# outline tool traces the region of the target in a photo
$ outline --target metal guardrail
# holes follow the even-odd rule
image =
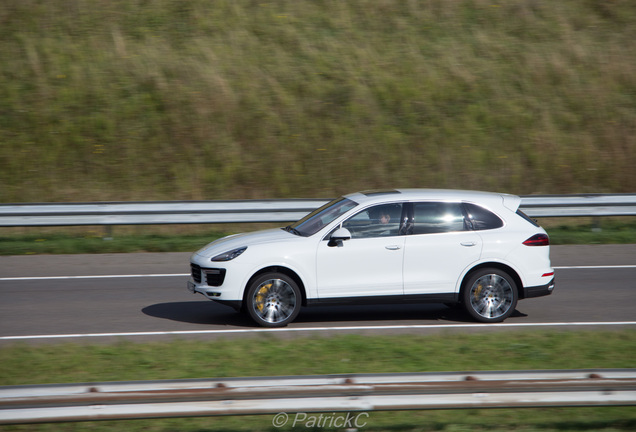
[[[0,204],[0,226],[45,226],[122,225],[191,224],[285,222],[296,221],[328,201],[326,200],[289,199],[285,200],[206,201],[162,202],[122,202],[100,203],[52,203],[30,204]]]
[[[521,209],[532,217],[595,217],[618,216],[636,216],[636,194],[590,194],[586,195],[566,195],[522,196]]]
[[[511,371],[456,373],[378,374],[305,376],[138,382],[128,382],[0,387],[0,424],[40,423],[121,419],[273,414],[286,416],[290,413],[330,413],[405,410],[589,406],[636,405],[636,369],[603,369],[597,370],[543,371]]]
[[[129,225],[240,223],[278,223],[296,221],[328,201],[324,199],[288,199],[280,200],[151,202],[61,203],[19,204],[0,204],[0,227],[100,225],[104,226]],[[522,196],[521,209],[532,217],[575,217],[636,216],[636,194],[594,194],[592,195],[568,195]]]

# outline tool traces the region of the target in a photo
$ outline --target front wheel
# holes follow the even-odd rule
[[[285,275],[280,273],[269,273],[260,276],[253,280],[249,286],[246,298],[246,302],[247,310],[251,318],[258,324],[265,327],[281,327],[286,325],[294,320],[300,311],[301,303],[301,294],[297,285],[292,279]]]
[[[514,312],[517,303],[518,295],[516,284],[510,275],[503,271],[493,268],[485,268],[477,271],[470,275],[467,281],[463,294],[463,303],[464,307],[469,314],[478,321],[487,323],[502,322]]]

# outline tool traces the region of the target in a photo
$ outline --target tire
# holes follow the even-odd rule
[[[265,327],[282,327],[293,321],[297,316],[300,311],[302,300],[300,291],[296,283],[289,277],[280,273],[269,273],[259,276],[250,283],[246,297],[246,308],[251,318],[259,325]]]
[[[518,298],[518,292],[516,284],[512,277],[507,273],[501,270],[493,268],[483,268],[469,275],[463,293],[463,304],[468,314],[478,321],[486,323],[491,323],[502,322],[512,314],[515,310]]]

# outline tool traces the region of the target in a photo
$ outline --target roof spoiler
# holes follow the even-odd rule
[[[504,206],[514,212],[516,212],[519,207],[521,203],[521,199],[519,196],[507,194],[502,194],[503,204]]]

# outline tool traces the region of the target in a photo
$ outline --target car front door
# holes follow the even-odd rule
[[[334,243],[326,239],[320,242],[317,253],[317,286],[319,299],[330,298],[403,295],[403,285],[402,272],[405,238],[400,232],[403,205],[398,203],[366,208],[341,224],[352,234],[350,239]]]
[[[459,277],[465,269],[480,258],[482,247],[481,237],[470,228],[470,222],[465,219],[461,203],[435,202],[412,203],[412,221],[413,225],[405,243],[404,272],[404,291],[405,295],[416,294],[428,294],[432,295],[441,294],[454,294]]]

